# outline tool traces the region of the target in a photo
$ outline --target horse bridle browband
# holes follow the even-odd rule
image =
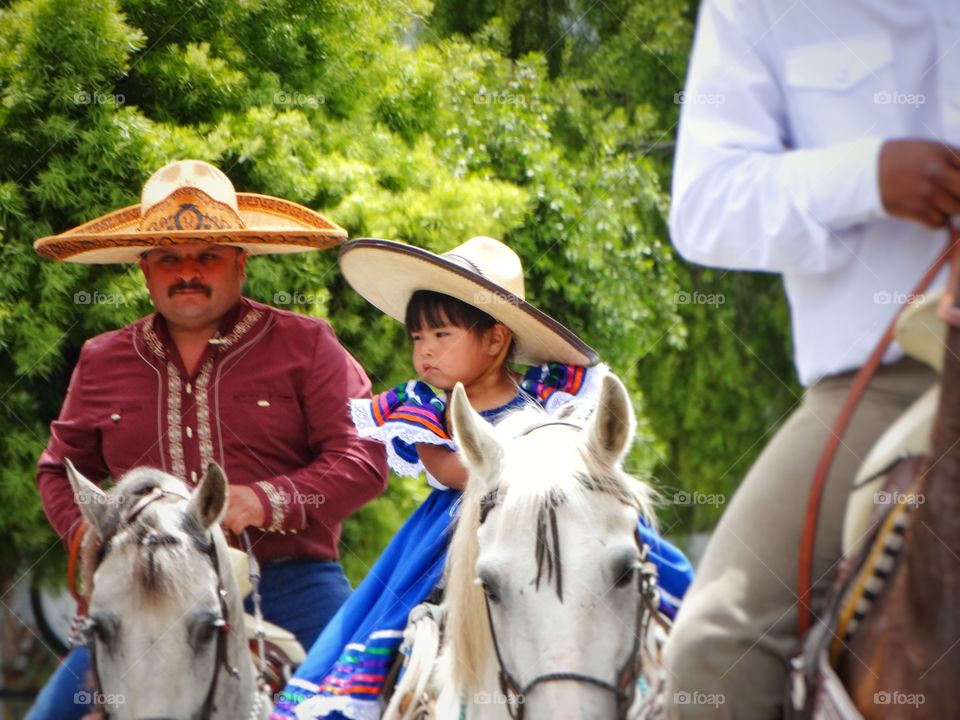
[[[216,645],[215,669],[199,715],[197,720],[208,720],[214,709],[214,700],[221,669],[225,669],[227,673],[233,677],[239,677],[239,670],[234,666],[229,665],[226,644],[230,630],[229,609],[226,600],[227,594],[223,582],[216,545],[211,541],[208,545],[201,545],[201,550],[210,558],[217,580],[217,595],[221,613],[221,619],[215,622],[218,630]],[[139,499],[122,517],[121,521],[102,539],[100,548],[97,552],[94,570],[101,564],[107,552],[111,540],[121,528],[128,525],[134,520],[152,503],[166,497],[185,499],[190,498],[180,493],[156,487]],[[110,714],[106,706],[100,706],[99,700],[103,695],[96,655],[96,639],[92,631],[92,621],[88,621],[85,631],[85,638],[90,656],[91,669],[95,688],[94,699],[96,705],[101,707],[105,720],[109,720]],[[154,539],[149,536],[142,541],[146,544],[161,544],[165,542],[162,538]]]
[[[640,553],[637,568],[637,586],[641,601],[637,605],[633,645],[626,661],[617,673],[618,685],[592,676],[573,672],[556,672],[539,675],[522,687],[506,667],[499,645],[488,596],[484,592],[484,599],[491,636],[499,667],[498,676],[501,691],[506,698],[508,713],[513,720],[523,720],[526,695],[537,686],[548,682],[570,681],[590,684],[611,692],[618,698],[618,718],[624,719],[635,697],[636,683],[642,669],[642,656],[639,652],[641,636],[645,635],[651,619],[656,618],[657,610],[655,603],[657,589],[656,566],[647,561],[649,546],[643,543],[638,530],[633,534]],[[484,522],[489,512],[496,507],[499,491],[495,489],[480,498],[480,525]],[[546,421],[532,426],[515,436],[520,437],[546,426],[558,425],[569,426],[581,430],[583,425],[565,421]]]
[[[579,430],[581,430],[585,427],[580,423],[562,420],[550,420],[532,425],[521,432],[514,436],[514,438],[522,437],[542,428],[552,426],[567,426]]]

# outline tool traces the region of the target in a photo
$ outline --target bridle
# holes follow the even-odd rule
[[[636,569],[637,575],[637,590],[639,597],[635,621],[633,645],[626,661],[617,672],[617,684],[592,676],[574,672],[553,672],[539,675],[524,685],[520,684],[513,673],[506,668],[493,621],[489,597],[484,592],[484,599],[491,636],[498,664],[498,677],[501,691],[505,697],[508,713],[513,720],[524,720],[526,696],[536,687],[549,682],[568,681],[590,684],[613,693],[618,701],[618,718],[624,720],[630,707],[634,701],[637,681],[643,669],[643,660],[640,645],[641,637],[645,637],[652,619],[659,623],[657,604],[657,566],[648,560],[649,548],[642,540],[638,529],[633,535],[640,554]],[[480,501],[480,524],[482,525],[490,511],[496,507],[500,490],[495,489],[482,497]],[[555,508],[549,509],[555,544],[558,579],[558,594],[562,603],[559,548],[556,524]],[[514,437],[524,436],[544,427],[557,425],[568,426],[581,430],[583,425],[565,421],[545,421],[528,428]]]
[[[216,592],[221,614],[215,625],[217,629],[214,672],[199,713],[194,717],[198,720],[208,720],[216,709],[213,703],[222,670],[235,679],[241,676],[236,666],[229,663],[227,642],[231,628],[227,595],[224,585],[216,545],[212,540],[208,543],[197,543],[198,548],[210,559],[217,581]],[[155,487],[137,501],[104,536],[97,551],[93,571],[98,568],[108,553],[111,540],[122,528],[130,525],[145,509],[158,500],[165,499],[188,500],[187,496],[175,491]],[[106,720],[110,719],[109,709],[99,701],[104,697],[97,661],[95,636],[93,632],[93,621],[88,619],[83,629],[84,640],[90,654],[93,679],[95,705],[100,707]],[[140,541],[146,547],[180,542],[176,538],[150,533]],[[251,709],[250,718],[256,718],[262,702],[262,694],[258,686]]]

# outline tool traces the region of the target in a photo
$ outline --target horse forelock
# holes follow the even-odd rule
[[[547,509],[563,503],[577,513],[586,513],[595,507],[597,493],[607,495],[634,509],[649,522],[655,522],[654,505],[656,494],[650,485],[639,480],[619,466],[611,467],[602,462],[587,442],[583,432],[570,425],[547,425],[537,431],[538,422],[528,434],[521,433],[504,441],[504,467],[498,479],[497,490],[498,503],[509,510],[513,522],[532,522]]]
[[[191,554],[198,551],[208,556],[214,551],[210,532],[200,528],[192,518],[184,512],[189,494],[186,485],[174,477],[154,468],[138,468],[125,475],[109,493],[108,500],[112,509],[105,530],[101,547],[96,555],[95,564],[99,566],[108,555],[121,554],[133,556],[132,590],[138,592],[141,599],[178,598],[186,593],[190,583],[183,583],[184,568],[190,566]],[[156,488],[173,493],[148,504],[131,519],[126,515],[143,498]],[[210,562],[205,556],[202,562]]]

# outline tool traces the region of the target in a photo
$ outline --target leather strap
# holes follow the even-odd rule
[[[83,594],[79,591],[77,583],[77,566],[83,539],[87,530],[87,523],[82,519],[72,538],[67,559],[67,587],[69,592],[77,603],[79,613],[85,615],[87,610],[87,601]]]
[[[799,567],[797,587],[799,608],[797,627],[798,636],[802,639],[810,628],[812,621],[812,611],[809,605],[812,583],[813,561],[816,535],[824,488],[837,451],[851,419],[869,383],[879,366],[883,357],[893,340],[896,323],[903,312],[909,305],[905,304],[898,311],[867,361],[857,373],[846,399],[835,421],[816,468],[808,499],[799,557]],[[953,256],[953,250],[960,247],[960,232],[951,226],[949,244],[922,277],[911,295],[916,296],[924,293],[943,267]]]

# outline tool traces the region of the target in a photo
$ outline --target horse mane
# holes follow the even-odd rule
[[[470,696],[481,688],[482,676],[494,653],[483,591],[476,581],[475,569],[479,553],[477,538],[481,514],[481,498],[485,493],[483,483],[468,481],[462,497],[459,514],[447,558],[445,600],[447,607],[447,624],[445,629],[453,659],[449,666],[452,681]],[[611,495],[636,510],[651,526],[656,524],[654,509],[656,494],[653,488],[628,474],[619,466],[611,468],[600,461],[598,455],[581,447],[580,455],[586,472],[512,474],[501,477],[497,492],[501,507],[511,514],[511,524],[536,524],[543,509],[563,503],[577,512],[589,512],[595,492]],[[563,407],[555,416],[535,405],[521,408],[504,417],[494,428],[508,458],[517,456],[518,451],[527,450],[538,441],[533,435],[523,435],[544,422],[586,417],[593,405],[577,402]]]
[[[93,590],[93,577],[97,568],[107,553],[124,552],[131,548],[136,557],[132,577],[132,588],[140,592],[143,599],[149,601],[187,592],[189,583],[183,583],[177,568],[182,568],[192,544],[201,550],[208,551],[209,539],[191,523],[183,523],[171,528],[159,508],[149,506],[128,523],[123,522],[123,513],[146,494],[173,478],[154,468],[144,467],[129,471],[108,493],[108,501],[112,511],[106,524],[101,545],[92,534],[85,537],[81,557],[81,569],[83,586],[88,599]],[[189,492],[184,484],[183,491],[185,495]]]

